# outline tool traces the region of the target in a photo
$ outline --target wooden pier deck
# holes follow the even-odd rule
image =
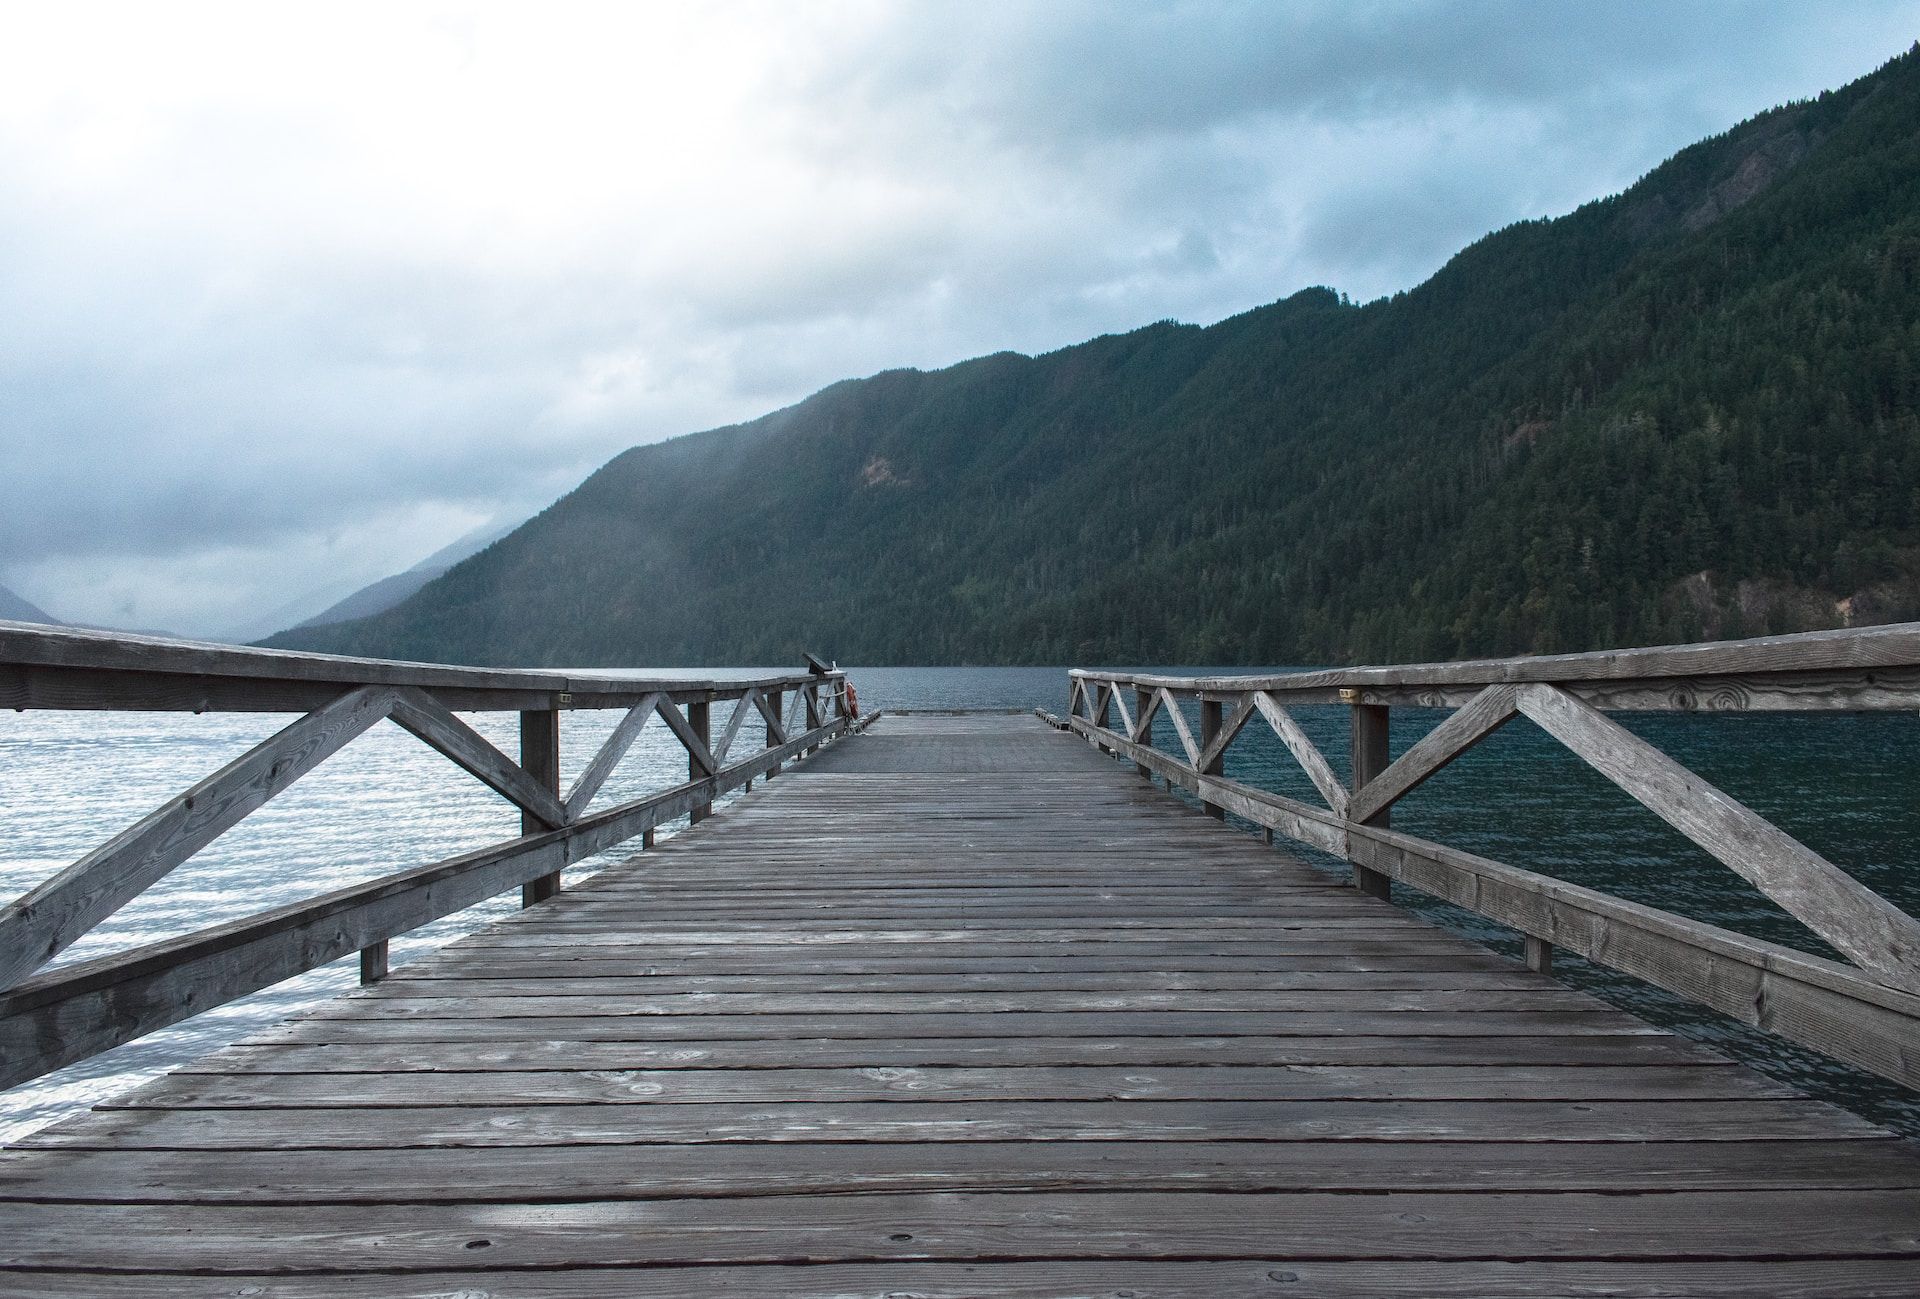
[[[1086,744],[1028,717],[892,716],[781,775],[695,829],[361,991],[34,1137],[0,1158],[0,1294],[33,1295],[948,1297],[973,1296],[1920,1294],[1920,1162],[1913,1145],[1420,921],[1180,804]]]

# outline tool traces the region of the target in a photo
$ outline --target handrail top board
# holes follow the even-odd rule
[[[1920,667],[1920,621],[1881,626],[1798,633],[1738,640],[1539,656],[1522,656],[1421,664],[1322,669],[1273,675],[1171,676],[1112,670],[1072,668],[1070,677],[1156,689],[1208,692],[1276,691],[1291,692],[1374,687],[1475,687],[1501,683],[1547,683],[1763,675],[1779,673],[1861,671]]]
[[[585,672],[519,668],[491,668],[323,654],[0,620],[0,669],[162,674],[204,680],[347,688],[364,685],[404,686],[461,692],[464,707],[478,706],[474,696],[495,692],[516,697],[501,706],[517,708],[527,695],[574,696],[554,699],[549,707],[613,706],[655,692],[678,698],[701,695],[732,697],[753,690],[786,690],[838,680],[844,674],[805,672],[727,678],[651,677],[614,671]],[[53,707],[82,706],[37,697],[11,706]],[[232,704],[210,703],[216,709]]]

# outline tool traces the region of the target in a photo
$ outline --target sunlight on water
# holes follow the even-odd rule
[[[412,737],[385,723],[346,748],[62,955],[62,964],[231,920],[515,835],[518,812]],[[1486,856],[1806,950],[1823,951],[1820,942],[1730,872],[1704,856],[1525,722],[1515,722],[1394,809],[1396,827]],[[1754,715],[1710,717],[1626,715],[1628,726],[1911,911],[1920,911],[1920,727],[1910,715]],[[12,831],[0,844],[0,891],[11,897],[54,873],[286,723],[287,717],[32,713],[10,716],[0,731],[0,799]],[[16,1137],[309,1007],[355,983],[355,960],[348,958],[21,1087],[0,1100],[0,1141]],[[1560,977],[1886,1124],[1920,1135],[1920,1099],[1907,1092],[1563,953],[1555,966]],[[852,669],[865,708],[1066,707],[1064,668]],[[594,803],[602,808],[685,780],[686,754],[656,720]],[[1227,754],[1228,776],[1311,802],[1318,797],[1275,738],[1253,725]],[[395,966],[518,907],[512,893],[393,940]],[[1395,885],[1396,899],[1447,927],[1517,955],[1512,931]],[[620,716],[611,712],[567,714],[563,726],[563,782],[572,780]],[[1348,773],[1344,708],[1301,708],[1296,715],[1342,777]],[[1392,741],[1398,754],[1445,714],[1396,709]],[[477,714],[466,720],[510,754],[518,742],[513,714]],[[1171,753],[1178,743],[1163,723],[1155,743]],[[750,722],[741,734],[757,746],[760,729]],[[716,733],[732,704],[715,706]],[[590,867],[628,855],[619,848]]]
[[[518,835],[519,811],[412,736],[385,722],[349,745],[59,955],[55,967],[171,937],[434,861]],[[0,808],[9,813],[10,835],[0,843],[0,895],[11,898],[43,881],[288,723],[287,716],[28,712],[8,715],[0,728]],[[0,1096],[0,1141],[10,1140],[309,1007],[357,983],[357,959],[351,956],[18,1087]],[[594,808],[610,807],[687,780],[688,756],[663,723],[655,719],[596,797]],[[390,956],[396,966],[518,908],[517,890],[393,939]],[[621,717],[617,710],[567,713],[562,726],[562,786],[578,774]],[[509,755],[518,750],[516,714],[466,714],[462,718]],[[567,871],[569,883],[637,849],[637,842]],[[730,757],[744,757],[760,747],[763,727],[746,724]],[[723,701],[714,707],[714,731],[723,730],[733,704]],[[662,839],[684,825],[684,819],[659,829]]]

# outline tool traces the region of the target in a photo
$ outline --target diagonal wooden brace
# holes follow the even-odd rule
[[[551,829],[565,826],[571,819],[556,794],[541,785],[521,767],[424,690],[408,686],[394,691],[392,720]]]
[[[1485,688],[1350,797],[1347,819],[1365,823],[1406,795],[1518,715],[1515,686],[1498,683]]]
[[[1749,882],[1861,968],[1887,986],[1920,993],[1920,922],[1819,855],[1585,702],[1550,684],[1518,686],[1519,710],[1664,821]]]
[[[578,778],[566,797],[564,805],[568,823],[577,820],[638,738],[648,720],[653,716],[662,696],[655,692],[647,696],[628,711]]]
[[[1300,765],[1332,811],[1343,818],[1348,816],[1349,794],[1324,757],[1291,715],[1268,691],[1253,692],[1254,703],[1275,733]]]
[[[297,720],[29,892],[0,911],[0,989],[13,987],[131,900],[363,732],[388,716],[395,699],[393,690],[364,686]]]

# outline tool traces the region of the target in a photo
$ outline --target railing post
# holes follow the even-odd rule
[[[1554,946],[1550,941],[1530,935],[1524,935],[1524,957],[1527,968],[1533,972],[1544,975],[1551,975],[1554,951]]]
[[[536,782],[557,796],[560,791],[560,711],[552,709],[520,712],[520,765]],[[522,907],[528,907],[552,897],[561,890],[561,873],[555,872],[522,884]],[[521,832],[523,836],[544,832],[548,827],[529,812],[521,813]]]
[[[371,985],[384,979],[389,974],[389,940],[381,939],[359,951],[359,982],[363,985]]]
[[[706,699],[688,704],[686,711],[686,719],[690,728],[704,746],[711,747],[711,704]],[[710,801],[697,804],[689,811],[689,825],[698,824],[711,814],[712,806]],[[697,758],[689,752],[689,779],[697,781],[709,775],[701,766]]]
[[[784,718],[785,694],[784,690],[771,690],[765,694],[769,703],[771,716]],[[767,747],[774,747],[779,741],[777,733],[772,723],[768,722],[766,728],[766,737],[765,742]],[[781,764],[775,763],[767,770],[766,779],[770,780],[781,773]]]
[[[1350,704],[1351,749],[1353,777],[1352,791],[1356,794],[1390,765],[1389,731],[1390,709],[1386,706],[1360,703],[1358,690],[1342,690],[1342,698]],[[1384,899],[1390,897],[1390,878],[1382,873],[1360,865],[1354,865],[1354,885],[1363,894]],[[1390,809],[1383,809],[1362,824],[1385,827],[1390,821]]]
[[[1154,692],[1136,686],[1134,690],[1135,700],[1134,716],[1136,720],[1146,717]],[[1144,764],[1136,763],[1136,773],[1142,778],[1151,782],[1152,770]],[[1151,727],[1149,726],[1146,733],[1138,737],[1138,742],[1151,746]],[[1129,736],[1131,740],[1137,737]]]
[[[1222,732],[1224,720],[1224,707],[1221,702],[1202,698],[1201,704],[1201,727],[1200,744],[1203,756]],[[1224,754],[1215,757],[1199,774],[1222,774],[1224,770]],[[1203,800],[1203,808],[1207,815],[1220,820],[1225,819],[1225,808]]]
[[[811,682],[802,688],[802,694],[806,729],[810,732],[818,728],[823,724],[823,720],[818,682]],[[811,745],[802,751],[802,756],[809,756],[817,749],[818,745]]]

